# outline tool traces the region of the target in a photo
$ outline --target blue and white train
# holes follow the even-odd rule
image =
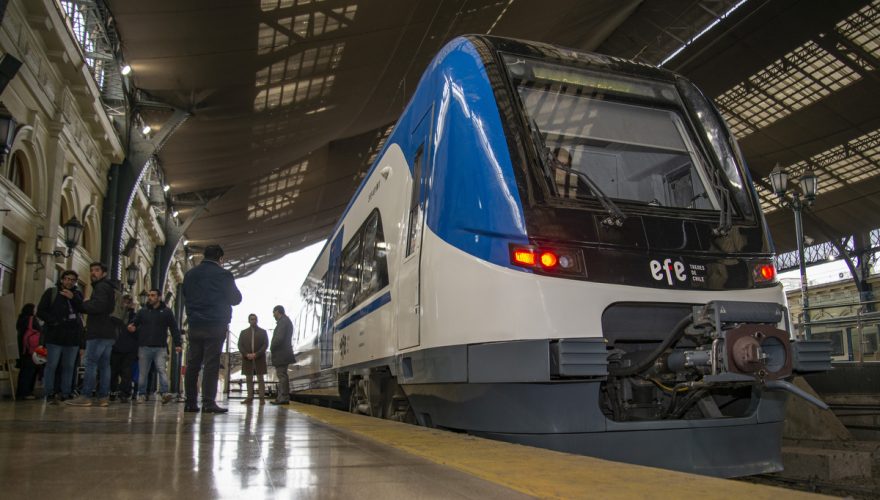
[[[329,398],[351,411],[514,442],[630,462],[720,476],[737,476],[781,470],[780,449],[786,391],[799,392],[788,381],[796,371],[818,371],[830,367],[828,344],[791,340],[785,297],[772,264],[773,248],[752,182],[734,140],[713,105],[687,79],[652,66],[542,44],[483,36],[454,38],[431,62],[407,107],[301,288],[304,306],[295,320],[297,363],[291,367],[292,390],[298,398]]]

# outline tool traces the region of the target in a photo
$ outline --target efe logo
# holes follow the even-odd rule
[[[667,258],[662,263],[657,260],[650,261],[650,265],[652,277],[657,281],[661,281],[665,278],[669,286],[673,286],[673,275],[676,280],[683,282],[687,280],[687,276],[684,263]]]

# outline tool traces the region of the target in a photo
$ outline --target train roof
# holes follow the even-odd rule
[[[667,81],[673,81],[677,75],[670,71],[647,64],[607,55],[581,51],[574,49],[550,44],[503,37],[482,35],[467,35],[463,37],[477,44],[482,44],[494,51],[554,62],[566,65],[591,68],[625,74],[638,77]]]

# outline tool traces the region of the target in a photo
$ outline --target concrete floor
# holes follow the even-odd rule
[[[185,414],[181,403],[113,404],[109,408],[52,406],[36,401],[14,402],[0,402],[0,499],[77,498],[180,498],[191,500],[206,498],[279,498],[440,499],[599,498],[605,499],[670,498],[777,500],[815,497],[807,493],[615,462],[496,441],[301,404],[280,407],[229,403],[229,414]]]
[[[513,499],[530,497],[490,482],[324,424],[283,407],[229,404],[230,413],[220,415],[183,413],[183,404],[171,403],[166,406],[152,402],[142,405],[112,404],[109,408],[50,406],[38,401],[14,402],[0,402],[0,498],[7,500],[22,498],[184,498],[188,500],[204,498],[396,498]]]

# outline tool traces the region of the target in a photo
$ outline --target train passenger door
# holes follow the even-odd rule
[[[319,340],[320,348],[320,370],[332,367],[333,361],[336,306],[338,301],[340,288],[339,277],[340,260],[344,227],[337,235],[330,245],[330,252],[327,272],[325,276],[323,299],[323,312],[321,320]]]
[[[403,349],[420,345],[420,319],[421,315],[420,282],[421,245],[423,232],[427,178],[429,169],[427,159],[428,138],[430,134],[432,111],[428,110],[412,133],[412,144],[417,145],[414,151],[407,155],[407,160],[412,166],[412,180],[403,245],[403,257],[398,276],[398,308],[397,312],[398,332],[398,348]]]

